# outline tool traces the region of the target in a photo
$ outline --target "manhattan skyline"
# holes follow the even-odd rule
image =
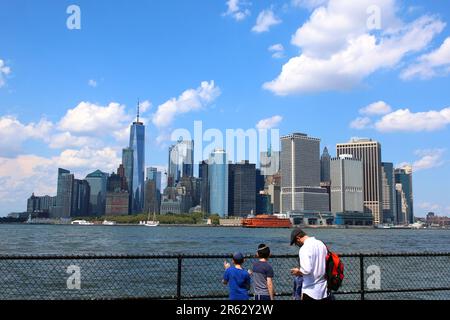
[[[64,167],[80,178],[98,169],[110,173],[121,163],[122,149],[128,143],[130,126],[135,119],[137,98],[141,99],[141,120],[146,128],[145,167],[151,166],[166,170],[170,133],[178,127],[192,131],[194,120],[202,121],[204,129],[280,128],[280,135],[301,132],[321,139],[321,149],[327,147],[332,157],[336,156],[336,144],[348,142],[351,137],[368,137],[381,143],[383,161],[392,161],[396,167],[406,163],[413,164],[415,209],[416,216],[425,216],[429,210],[442,215],[450,215],[450,203],[447,184],[450,179],[449,146],[450,94],[448,90],[450,65],[450,5],[445,1],[360,1],[357,5],[338,1],[222,1],[139,1],[131,8],[124,3],[76,1],[81,11],[81,30],[69,30],[66,25],[68,1],[54,4],[49,1],[0,3],[0,34],[3,41],[0,51],[0,215],[26,209],[26,199],[34,192],[39,195],[56,195],[57,167]],[[367,8],[375,3],[381,7],[381,30],[366,30]],[[335,16],[354,22],[348,25],[326,28],[326,22],[317,19],[317,13],[323,13],[331,22]],[[312,68],[318,63],[322,65],[322,72]]]

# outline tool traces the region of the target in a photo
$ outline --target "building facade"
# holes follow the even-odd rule
[[[209,199],[210,213],[214,214],[218,214],[220,217],[224,217],[228,216],[228,172],[227,155],[224,149],[215,149],[211,154],[208,160],[208,173],[209,195]]]
[[[145,127],[142,122],[139,121],[139,110],[138,108],[137,120],[131,125],[130,132],[130,137],[129,148],[133,149],[132,160],[132,176],[130,184],[131,186],[131,214],[137,214],[142,213],[144,209],[144,194],[145,182],[144,178],[145,174]]]
[[[72,202],[74,183],[74,175],[70,173],[70,171],[65,169],[59,168],[58,171],[57,189],[56,204],[50,211],[50,218],[70,218],[72,215]]]
[[[337,144],[337,156],[350,155],[355,159],[362,160],[363,164],[364,192],[364,212],[372,214],[374,223],[379,224],[383,222],[382,199],[381,159],[381,144],[370,139],[352,139],[350,142],[346,143]]]
[[[405,205],[406,209],[406,222],[403,217],[405,213],[400,213],[400,217],[403,223],[414,223],[414,215],[413,196],[412,173],[412,166],[406,166],[404,167],[395,169],[395,183],[401,185],[401,191],[404,195],[406,203]],[[398,207],[404,208],[403,204],[398,204]]]
[[[261,152],[260,155],[260,166],[261,174],[264,176],[270,176],[276,174],[280,169],[280,152],[278,151],[272,151],[270,147],[267,152]]]
[[[108,174],[105,173],[99,170],[96,170],[86,176],[85,180],[89,183],[90,189],[89,211],[89,215],[98,216],[103,216],[105,212],[106,202],[106,191]]]
[[[316,214],[323,213],[329,213],[329,204],[328,195],[325,189],[320,188],[320,139],[314,138],[301,133],[294,133],[289,135],[281,137],[281,213],[287,213],[291,212]]]
[[[179,139],[177,143],[169,147],[168,175],[168,181],[170,181],[171,186],[173,186],[180,182],[183,177],[194,177],[194,142],[191,140],[185,140]]]
[[[250,164],[249,161],[244,161],[234,164],[228,164],[228,215],[230,216],[247,217],[248,215],[256,213],[256,164]]]
[[[330,160],[331,194],[331,210],[333,214],[342,213],[350,213],[360,214],[364,212],[363,187],[363,164],[361,160],[343,156],[339,158],[334,158]]]
[[[382,199],[383,221],[384,223],[397,224],[397,215],[396,192],[395,179],[394,168],[393,163],[382,162]]]
[[[210,197],[209,187],[208,172],[208,162],[206,161],[202,161],[199,165],[199,176],[201,184],[200,189],[200,203],[201,209],[203,213],[210,213],[209,199]]]
[[[320,178],[321,183],[327,183],[331,181],[330,167],[331,163],[331,157],[328,151],[328,147],[325,147],[321,156],[320,162],[321,168],[321,180]]]

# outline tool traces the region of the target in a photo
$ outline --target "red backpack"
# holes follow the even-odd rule
[[[326,269],[325,276],[327,280],[328,291],[337,291],[340,287],[343,281],[344,277],[344,265],[341,260],[339,256],[335,253],[331,251],[327,248],[328,252],[326,258]]]

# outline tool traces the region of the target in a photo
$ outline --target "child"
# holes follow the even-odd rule
[[[225,271],[223,279],[223,283],[226,285],[229,285],[229,300],[249,300],[249,296],[248,292],[250,288],[250,284],[251,280],[248,271],[242,269],[242,265],[244,262],[244,258],[242,253],[238,252],[234,254],[232,258],[234,266],[230,266],[229,262],[224,262]]]
[[[260,244],[258,247],[257,254],[258,262],[253,263],[252,274],[253,279],[254,287],[255,300],[274,300],[275,295],[273,281],[274,272],[272,266],[268,262],[270,254],[270,248],[264,244]]]

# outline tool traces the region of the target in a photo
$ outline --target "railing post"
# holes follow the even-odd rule
[[[181,300],[181,285],[182,267],[182,257],[183,256],[179,255],[177,261],[178,259],[177,277],[177,300]]]
[[[360,254],[360,286],[361,296],[361,300],[365,300],[365,280],[364,263],[364,255],[362,254]]]

